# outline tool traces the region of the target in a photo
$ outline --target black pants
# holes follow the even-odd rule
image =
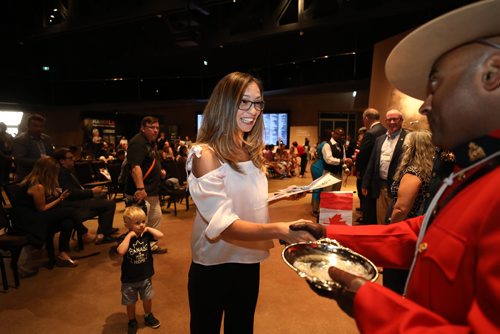
[[[362,206],[363,212],[363,224],[368,225],[376,225],[377,221],[376,198],[372,198],[369,193],[368,196],[364,197],[363,208]]]
[[[75,229],[84,235],[88,231],[75,217],[75,210],[67,207],[57,207],[44,211],[37,211],[28,207],[14,206],[15,227],[28,234],[28,239],[34,246],[39,247],[43,244],[48,236],[52,235],[60,230],[59,241],[59,251],[70,251],[70,241],[72,230]]]
[[[358,197],[360,202],[360,206],[361,210],[364,210],[364,205],[365,197],[362,193],[362,178],[358,177],[356,180],[356,185]]]
[[[221,321],[224,314],[224,334],[253,334],[254,315],[259,292],[260,264],[240,264],[232,263],[208,266],[192,263],[189,272],[188,288],[191,317],[190,322],[191,334],[220,334]]]
[[[65,206],[75,208],[78,220],[82,222],[98,215],[98,225],[97,234],[111,234],[111,232],[116,205],[114,201],[109,200],[102,198],[89,198],[91,199],[71,200],[63,202]]]
[[[301,158],[300,167],[300,173],[298,173],[302,176],[304,176],[306,170],[307,162],[307,154],[303,154],[299,157]]]

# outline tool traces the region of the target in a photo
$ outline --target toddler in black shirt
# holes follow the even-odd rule
[[[163,233],[156,229],[146,226],[147,217],[145,213],[140,207],[134,206],[129,206],[125,211],[123,216],[125,225],[129,231],[118,238],[118,244],[117,251],[123,258],[121,269],[122,295],[122,304],[126,305],[128,318],[128,333],[132,334],[137,332],[137,322],[135,316],[135,305],[140,294],[143,304],[145,314],[144,319],[145,325],[154,328],[158,328],[161,324],[151,313],[153,292],[151,278],[154,274],[153,259],[150,245],[150,241],[163,237]]]

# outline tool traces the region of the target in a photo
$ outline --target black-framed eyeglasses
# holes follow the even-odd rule
[[[241,110],[247,111],[251,109],[252,105],[253,105],[256,110],[259,111],[263,111],[264,109],[264,105],[265,105],[264,101],[252,101],[244,99],[243,99],[240,101],[239,108]]]

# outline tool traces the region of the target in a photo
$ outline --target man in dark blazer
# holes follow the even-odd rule
[[[61,166],[59,174],[59,184],[61,188],[70,190],[70,194],[63,203],[66,206],[77,208],[78,217],[83,221],[98,216],[98,222],[97,237],[95,243],[98,244],[113,242],[116,240],[111,234],[116,233],[120,230],[112,227],[113,223],[114,214],[116,206],[115,202],[104,198],[105,194],[103,186],[97,186],[90,189],[84,189],[73,172],[74,168],[74,157],[71,151],[65,147],[54,151],[53,157],[59,162]]]
[[[13,153],[16,169],[16,180],[21,180],[31,172],[36,161],[43,156],[50,156],[53,152],[53,144],[51,138],[43,132],[45,125],[45,119],[42,115],[36,114],[28,116],[27,125],[27,131],[19,134],[13,139]]]
[[[395,109],[387,111],[385,122],[387,127],[386,134],[378,137],[375,142],[373,150],[367,168],[363,177],[362,188],[362,194],[376,200],[376,210],[377,224],[385,224],[387,220],[387,215],[391,203],[390,188],[393,182],[393,178],[401,159],[403,142],[407,132],[402,128],[403,120],[403,116],[401,112]]]
[[[364,196],[362,193],[362,181],[366,171],[375,142],[376,138],[384,134],[387,130],[380,122],[380,116],[378,111],[373,108],[367,108],[363,114],[363,123],[367,130],[362,139],[355,163],[357,180],[357,190],[360,201],[360,207],[363,212],[363,218],[359,221],[364,224],[376,224],[376,199]]]

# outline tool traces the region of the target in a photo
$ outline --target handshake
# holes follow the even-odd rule
[[[313,291],[320,296],[336,300],[339,306],[345,313],[351,317],[353,317],[353,305],[355,296],[360,287],[368,281],[362,278],[333,266],[328,269],[328,274],[333,281],[338,283],[340,287],[332,290],[326,290],[319,288],[314,284],[308,281],[308,284]],[[317,239],[320,239],[326,237],[326,229],[322,224],[307,222],[299,222],[290,225],[289,228],[294,231],[305,231],[309,233]]]
[[[314,238],[319,239],[324,238],[326,235],[326,230],[324,226],[320,224],[316,223],[308,222],[299,222],[297,223],[292,224],[288,227],[293,231],[305,231],[311,234]]]

